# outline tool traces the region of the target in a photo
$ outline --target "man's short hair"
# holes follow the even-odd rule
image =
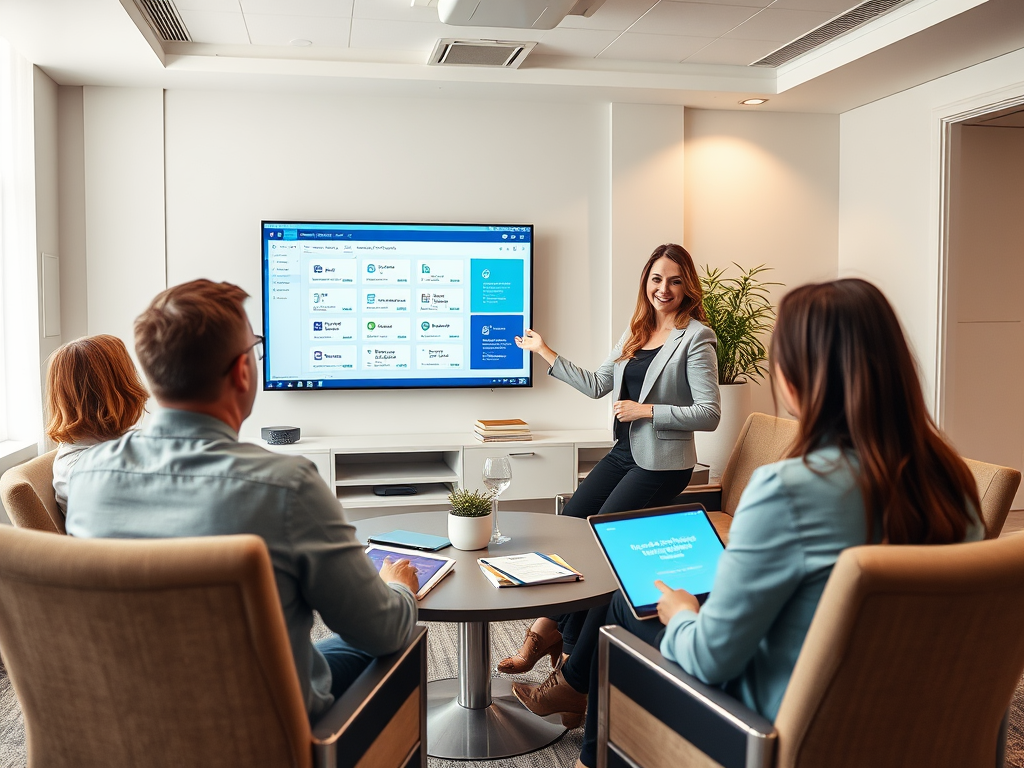
[[[157,295],[148,308],[135,320],[135,343],[137,356],[154,394],[161,399],[172,401],[213,401],[218,397],[223,379],[235,358],[242,353],[249,327],[243,304],[248,294],[238,286],[226,282],[216,283],[203,278],[169,288]]]

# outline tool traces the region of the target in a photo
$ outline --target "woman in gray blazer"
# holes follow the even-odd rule
[[[614,448],[592,470],[566,505],[564,515],[580,516],[666,505],[688,485],[696,460],[692,433],[697,430],[713,431],[718,425],[720,414],[715,333],[704,324],[701,283],[689,253],[681,245],[665,244],[655,249],[642,271],[636,306],[630,325],[601,367],[592,372],[579,367],[553,351],[536,331],[529,329],[515,341],[522,348],[540,355],[550,366],[548,373],[595,399],[614,392],[613,414]],[[582,630],[585,612],[566,617],[537,619],[518,654],[498,663],[499,672],[520,673],[529,670],[541,656],[550,655],[554,664],[563,650],[569,651]]]

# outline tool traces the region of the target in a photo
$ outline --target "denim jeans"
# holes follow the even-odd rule
[[[332,675],[331,694],[337,699],[343,694],[369,665],[374,657],[348,644],[337,635],[333,634],[329,637],[317,642],[315,646],[325,657]]]

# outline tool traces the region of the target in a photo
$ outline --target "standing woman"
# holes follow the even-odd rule
[[[554,352],[536,331],[529,329],[515,341],[522,348],[538,354],[550,365],[548,373],[595,399],[615,392],[613,407],[615,446],[592,470],[568,502],[563,513],[575,517],[666,505],[688,485],[696,460],[693,431],[714,431],[721,419],[715,332],[705,325],[701,285],[690,254],[679,244],[657,246],[643,268],[635,311],[629,327],[600,368],[593,372],[584,370]],[[585,612],[560,619],[539,618],[528,632],[521,651],[498,664],[499,672],[520,673],[530,670],[540,657],[550,655],[554,664],[565,646],[574,644],[581,630]]]

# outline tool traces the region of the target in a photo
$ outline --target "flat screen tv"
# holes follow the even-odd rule
[[[263,269],[264,390],[394,389],[532,386],[532,357],[516,346],[513,338],[532,324],[533,225],[427,224],[263,221],[261,230]]]

